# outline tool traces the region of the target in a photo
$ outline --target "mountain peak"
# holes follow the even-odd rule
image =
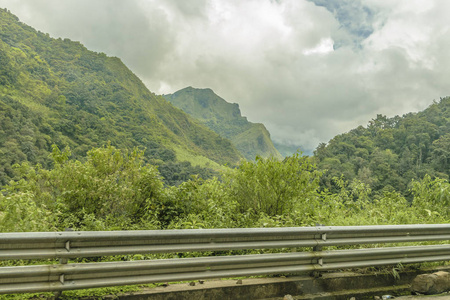
[[[174,93],[174,94],[182,92],[191,92],[204,93],[208,93],[213,94],[217,96],[214,91],[210,88],[195,88],[191,86],[188,86]]]
[[[230,139],[237,149],[248,159],[255,159],[256,155],[264,157],[274,156],[280,158],[280,154],[275,148],[270,138],[270,135],[264,125],[249,122],[246,117],[242,116],[238,103],[230,103],[214,93],[212,89],[207,88],[203,89],[199,89],[191,87],[187,87],[170,95],[164,95],[165,98],[175,106],[181,109],[198,120],[217,133],[222,136]]]

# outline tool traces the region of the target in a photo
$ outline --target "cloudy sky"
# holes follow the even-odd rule
[[[140,77],[150,90],[158,94],[172,93],[187,86],[210,88],[227,101],[239,103],[242,112],[250,121],[264,123],[271,133],[274,141],[299,145],[308,153],[321,142],[326,142],[335,135],[345,132],[359,125],[365,125],[378,114],[390,116],[424,109],[435,100],[450,95],[450,21],[450,0],[185,0],[0,0],[0,7],[7,8],[24,22],[54,37],[61,37],[82,42],[88,49],[120,57],[129,68]]]

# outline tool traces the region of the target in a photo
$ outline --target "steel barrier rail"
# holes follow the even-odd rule
[[[77,232],[45,232],[23,233],[0,233],[0,260],[11,259],[66,258],[102,256],[177,252],[210,251],[219,251],[249,249],[262,249],[336,246],[366,244],[397,243],[428,241],[450,240],[450,224],[430,224],[428,225],[403,225],[311,227],[265,228],[217,229],[122,231]]]
[[[450,245],[438,245],[436,246],[418,246],[366,249],[313,252],[287,253],[236,256],[210,257],[120,262],[51,265],[41,266],[4,267],[0,274],[0,293],[59,291],[130,284],[139,284],[151,282],[160,282],[227,277],[259,275],[295,272],[335,270],[334,269],[388,265],[389,264],[427,262],[433,261],[450,260]]]
[[[450,260],[450,244],[440,245],[375,248],[285,253],[250,255],[223,256],[94,263],[62,264],[31,266],[0,267],[0,294],[53,291],[160,282],[229,277],[331,270],[335,269]],[[0,233],[0,259],[71,258],[126,254],[218,250],[267,248],[315,247],[345,245],[423,241],[450,241],[450,224],[428,225],[370,226],[326,227],[223,229],[148,231],[98,232],[14,233]]]

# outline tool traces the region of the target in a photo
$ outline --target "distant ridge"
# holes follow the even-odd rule
[[[246,117],[242,116],[238,104],[228,102],[216,94],[210,89],[200,89],[191,87],[187,87],[172,94],[164,95],[165,98],[174,105],[193,117],[223,137],[231,140],[233,144],[241,153],[246,158],[253,161],[257,155],[266,158],[272,156],[280,159],[283,157],[274,146],[269,133],[263,124],[249,122]]]

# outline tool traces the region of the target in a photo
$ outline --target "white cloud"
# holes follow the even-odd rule
[[[318,54],[326,54],[330,52],[334,51],[334,41],[330,38],[326,38],[320,40],[319,44],[312,48],[304,50],[303,51],[302,53],[305,55]]]

